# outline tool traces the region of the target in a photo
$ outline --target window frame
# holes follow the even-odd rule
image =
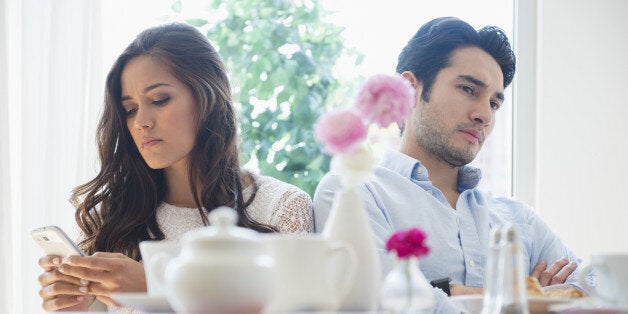
[[[530,205],[536,208],[537,195],[536,182],[538,168],[537,163],[538,156],[536,123],[537,119],[538,87],[537,78],[540,71],[537,65],[538,54],[537,25],[538,7],[536,1],[514,0],[514,13],[513,44],[517,60],[517,73],[513,85],[513,107],[512,154],[512,195]]]

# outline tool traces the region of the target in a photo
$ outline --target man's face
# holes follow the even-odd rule
[[[417,104],[413,113],[412,132],[419,149],[433,158],[444,161],[452,166],[462,166],[471,162],[480,150],[484,142],[494,127],[495,112],[503,102],[503,75],[498,63],[488,54],[478,47],[465,47],[454,50],[450,59],[450,65],[439,72],[434,80],[428,102],[421,99],[422,86],[417,83]]]

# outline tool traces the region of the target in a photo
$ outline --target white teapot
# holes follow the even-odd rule
[[[205,227],[190,231],[181,238],[181,254],[169,261],[166,268],[164,278],[167,297],[172,307],[179,313],[260,313],[273,295],[276,285],[274,261],[263,241],[255,231],[235,226],[237,219],[236,211],[227,207],[219,207],[210,212],[208,216],[211,226]]]

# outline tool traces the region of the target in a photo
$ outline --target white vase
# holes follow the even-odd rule
[[[323,236],[331,240],[340,240],[345,241],[352,245],[355,251],[358,262],[353,286],[341,304],[339,311],[353,311],[362,312],[375,311],[377,307],[379,291],[381,284],[381,268],[373,232],[368,219],[363,201],[358,191],[352,185],[340,191],[336,194],[330,214],[323,230]]]
[[[415,257],[401,259],[397,258],[394,267],[386,277],[381,292],[381,308],[388,313],[393,313],[397,314],[406,313],[432,313],[435,305],[435,300],[432,287],[418,267],[418,259]]]

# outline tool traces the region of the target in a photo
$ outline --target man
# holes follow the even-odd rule
[[[533,211],[529,206],[509,198],[494,196],[476,189],[482,174],[479,169],[467,166],[476,156],[495,125],[495,114],[504,101],[504,90],[512,81],[515,69],[515,58],[507,38],[501,30],[495,27],[486,27],[477,31],[464,21],[449,17],[432,20],[421,27],[400,54],[396,71],[413,85],[416,91],[416,103],[404,126],[399,151],[388,151],[361,190],[383,263],[386,272],[390,267],[384,248],[385,241],[394,231],[418,226],[428,234],[428,243],[433,251],[421,260],[420,267],[428,280],[451,278],[451,294],[481,293],[490,231],[493,227],[513,223],[519,230],[523,243],[526,269],[531,276],[538,278],[543,286],[566,283],[575,284],[576,280],[572,274],[580,261]],[[314,197],[315,225],[318,232],[322,231],[332,204],[334,193],[342,187],[338,174],[329,173],[320,183]],[[436,291],[438,300],[436,312],[457,311],[444,301],[444,293]]]

